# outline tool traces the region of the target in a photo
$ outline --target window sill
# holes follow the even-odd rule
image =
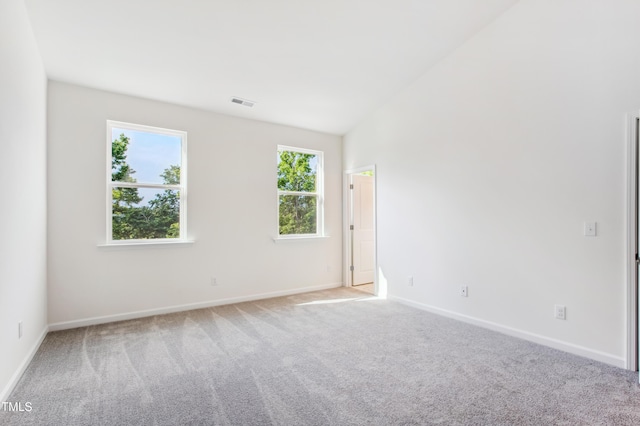
[[[151,241],[147,242],[145,241],[125,242],[121,243],[101,244],[97,245],[99,249],[136,249],[147,248],[178,247],[182,247],[189,246],[193,245],[195,241],[191,240],[180,240],[178,241]]]
[[[281,236],[277,237],[274,237],[273,239],[275,243],[291,242],[296,241],[308,241],[328,239],[330,237],[328,236],[290,236],[286,237]]]

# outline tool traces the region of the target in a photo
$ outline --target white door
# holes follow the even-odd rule
[[[352,175],[352,182],[353,186],[352,197],[353,206],[352,255],[353,268],[352,285],[358,285],[374,282],[375,255],[374,250],[374,179],[372,176],[358,175]]]

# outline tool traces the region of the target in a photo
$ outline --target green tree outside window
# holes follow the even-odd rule
[[[127,162],[127,153],[131,140],[123,132],[118,138],[113,140],[111,148],[112,160],[111,168],[112,172],[112,219],[111,236],[112,240],[128,240],[151,239],[180,238],[180,191],[176,189],[165,189],[118,186],[118,183],[136,183],[134,176],[136,172]],[[165,185],[180,185],[180,165],[171,165],[159,175]],[[150,197],[141,195],[142,190],[153,195]]]
[[[279,150],[278,155],[277,180],[279,199],[279,235],[318,234],[318,155],[314,154],[289,150]]]

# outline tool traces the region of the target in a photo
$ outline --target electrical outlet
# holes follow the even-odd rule
[[[414,283],[413,276],[409,276],[407,282],[408,286],[414,286]]]
[[[211,286],[216,286],[218,285],[217,280],[217,278],[216,277],[212,277],[210,283]]]
[[[23,335],[23,325],[22,321],[19,321],[18,324],[18,339],[21,339]]]
[[[461,286],[460,289],[460,295],[463,297],[468,297],[468,286]]]
[[[566,320],[566,307],[562,305],[555,305],[554,308],[554,315],[556,319],[565,320]]]

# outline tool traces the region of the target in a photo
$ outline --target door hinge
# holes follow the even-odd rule
[[[350,266],[350,268],[349,268],[352,273],[354,270],[354,266],[352,266],[354,265]]]
[[[354,189],[354,185],[352,184],[350,184],[350,189],[353,190]]]
[[[350,230],[354,230],[354,225],[350,225]]]

